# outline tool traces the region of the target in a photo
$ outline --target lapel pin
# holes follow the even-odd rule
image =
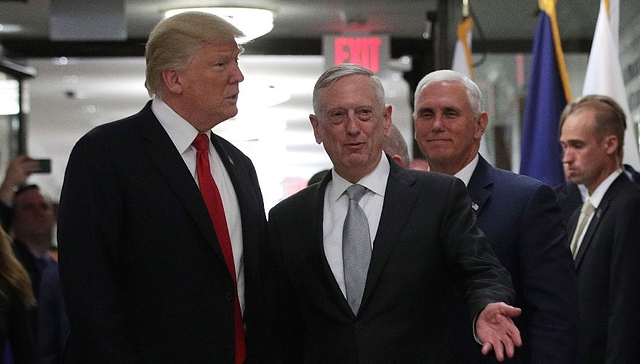
[[[471,206],[474,211],[477,211],[479,207],[478,204],[472,202]]]

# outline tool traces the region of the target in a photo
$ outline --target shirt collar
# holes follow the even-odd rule
[[[610,174],[606,179],[601,182],[591,195],[587,197],[595,208],[597,208],[601,202],[605,194],[608,189],[618,176],[623,172],[620,168]]]
[[[366,187],[371,191],[376,194],[384,197],[387,182],[390,169],[390,164],[384,153],[381,153],[381,158],[379,163],[374,170],[356,183]],[[339,199],[347,188],[353,184],[342,177],[332,169],[332,178],[331,185],[327,187],[330,200],[334,202]]]
[[[154,114],[173,142],[177,149],[181,154],[188,150],[199,132],[185,119],[179,115],[159,97],[155,97],[152,102],[151,109]]]
[[[469,183],[471,177],[476,168],[479,161],[479,154],[476,154],[476,155],[473,160],[459,171],[454,176],[458,178],[464,182],[465,186]]]

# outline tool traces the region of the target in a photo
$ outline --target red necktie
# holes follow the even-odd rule
[[[244,362],[246,355],[246,350],[242,316],[237,290],[236,273],[231,242],[223,206],[219,191],[211,173],[209,158],[208,154],[209,146],[209,137],[205,134],[198,134],[192,144],[197,150],[197,159],[196,168],[200,190],[208,210],[218,238],[223,255],[236,287],[235,302],[235,327],[236,363],[240,364]]]

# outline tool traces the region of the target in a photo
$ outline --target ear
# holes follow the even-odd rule
[[[390,105],[386,105],[384,112],[384,136],[387,137],[391,134],[392,116],[391,118],[392,112],[392,106]]]
[[[618,138],[614,135],[609,135],[604,138],[604,139],[603,143],[605,147],[605,151],[607,155],[610,155],[615,154],[618,148],[619,142]]]
[[[394,154],[390,156],[398,165],[403,166],[404,166],[404,162],[402,158],[398,154]]]
[[[164,84],[166,88],[169,92],[177,94],[181,94],[183,90],[182,87],[182,80],[179,71],[171,69],[167,70],[163,70],[162,73]]]
[[[484,133],[485,130],[488,123],[488,116],[486,112],[481,112],[477,120],[476,121],[477,125],[476,126],[476,131],[474,135],[476,139],[480,139]]]
[[[319,128],[317,116],[313,114],[310,114],[309,117],[314,132],[314,136],[317,144],[321,144],[322,140]]]

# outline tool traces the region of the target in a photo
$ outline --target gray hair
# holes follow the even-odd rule
[[[375,90],[376,98],[381,108],[384,108],[385,104],[385,92],[381,81],[373,72],[366,68],[355,64],[345,63],[330,68],[323,73],[316,82],[313,91],[313,108],[315,114],[319,114],[323,95],[323,89],[329,86],[341,78],[351,75],[365,75],[369,77]]]
[[[245,35],[242,31],[218,16],[202,12],[192,11],[179,14],[166,19],[157,24],[150,34],[145,50],[146,66],[146,76],[145,85],[150,96],[161,94],[163,82],[162,71],[169,69],[182,70],[186,67],[196,53],[200,45],[204,43],[216,44],[230,41]]]
[[[435,83],[444,82],[459,82],[466,88],[468,99],[474,118],[479,117],[482,110],[481,108],[482,94],[479,88],[473,81],[463,74],[450,70],[439,70],[430,73],[423,77],[417,86],[414,96],[414,119],[417,111],[416,106],[421,91],[425,88]]]

